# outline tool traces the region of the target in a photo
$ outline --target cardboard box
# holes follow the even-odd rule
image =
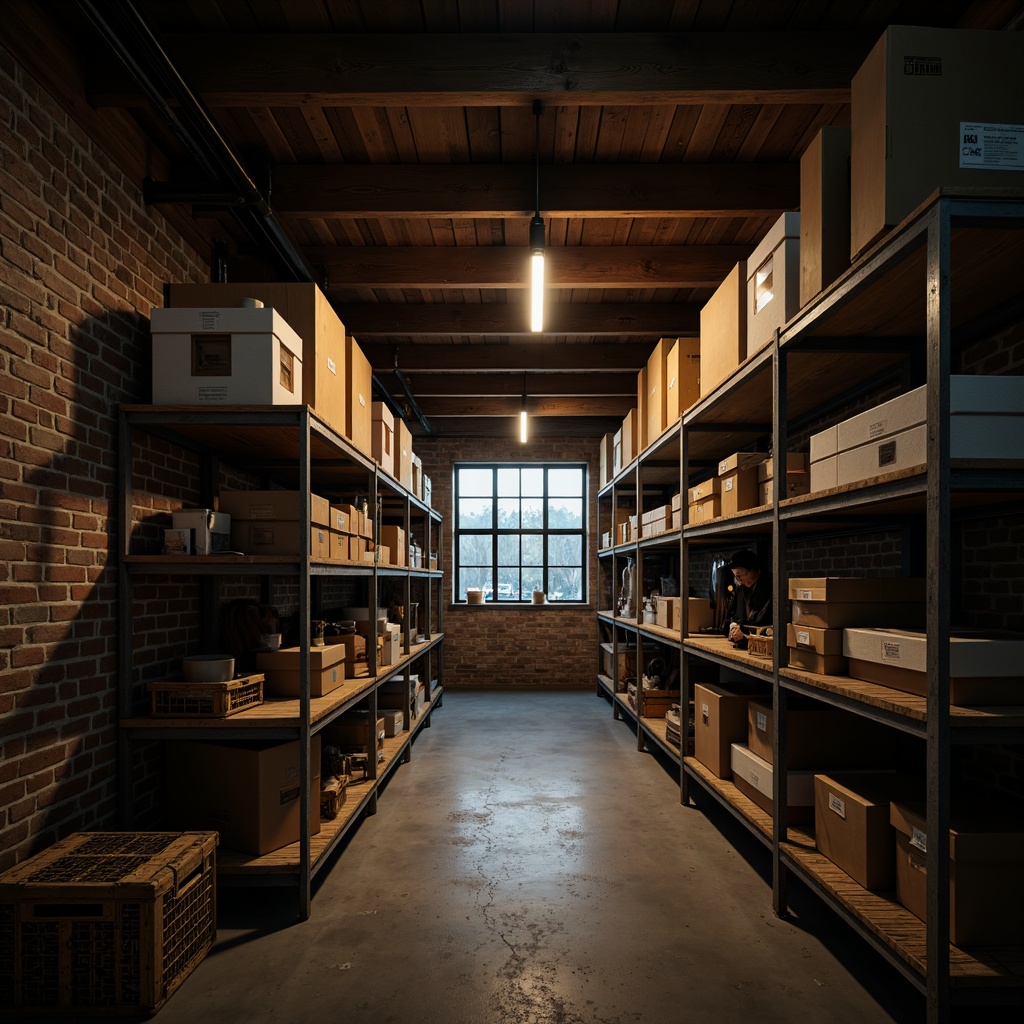
[[[747,705],[750,697],[734,693],[715,684],[703,683],[694,685],[693,695],[694,705],[694,757],[720,778],[727,779],[732,777],[730,747],[732,743],[745,743],[747,732]]]
[[[397,736],[404,731],[404,711],[401,709],[390,709],[382,709],[379,713],[379,717],[384,721],[384,726],[385,736],[390,738]]]
[[[811,436],[809,440],[809,460],[813,470],[813,464],[836,454],[838,450],[838,434],[836,425],[833,425]]]
[[[387,546],[391,553],[391,564],[404,567],[407,563],[407,548],[405,531],[402,527],[383,525],[381,529],[381,543]]]
[[[329,557],[331,561],[348,561],[352,560],[351,555],[350,543],[351,539],[347,534],[341,534],[331,530],[329,533]]]
[[[757,506],[759,501],[759,490],[756,467],[735,470],[721,478],[721,515],[732,515]]]
[[[694,525],[708,521],[722,515],[722,502],[720,496],[714,495],[704,500],[688,506],[688,523]]]
[[[819,461],[810,463],[809,485],[811,494],[838,486],[838,479],[837,456],[833,455]]]
[[[646,448],[650,440],[648,437],[647,418],[647,367],[645,366],[638,371],[637,378],[636,432],[634,441],[635,453],[638,454]]]
[[[890,820],[890,803],[900,789],[896,773],[881,772],[865,774],[818,774],[814,776],[815,796],[815,843],[820,852],[866,889],[891,891],[895,885],[895,836]]]
[[[671,529],[672,515],[672,509],[670,505],[662,505],[643,513],[641,519],[642,535],[646,537],[659,534]]]
[[[373,402],[371,406],[371,444],[373,458],[384,471],[393,476],[395,475],[395,417],[384,402]]]
[[[300,682],[301,648],[293,647],[270,651],[257,652],[257,670],[264,673],[264,692],[266,696],[289,697],[300,697]],[[309,654],[310,680],[310,694],[314,697],[324,696],[337,689],[344,683],[346,676],[345,669],[346,651],[344,645],[326,645],[321,647],[311,647]]]
[[[923,578],[894,577],[850,577],[790,578],[788,592],[791,601],[792,621],[795,626],[832,629],[864,625],[918,626],[923,623],[925,612],[925,582]]]
[[[785,491],[779,495],[779,501],[810,493],[810,474],[788,473],[785,478],[786,484]],[[758,505],[769,505],[774,502],[775,492],[775,479],[769,479],[758,483]]]
[[[669,378],[667,389],[667,419],[669,425],[673,424],[701,398],[700,347],[700,338],[684,338],[680,337],[669,351],[667,366]]]
[[[422,500],[423,496],[423,486],[424,480],[422,459],[413,451],[411,452],[412,474],[412,493]]]
[[[165,744],[167,797],[166,810],[171,828],[207,829],[219,832],[221,847],[259,856],[300,840],[300,784],[299,741],[271,741],[245,742],[173,741]],[[310,836],[320,832],[319,800],[320,778],[320,735],[310,736]]]
[[[770,814],[773,809],[773,766],[740,743],[735,742],[730,745],[730,761],[734,785],[739,791],[757,804],[761,809]],[[785,818],[787,824],[810,823],[814,817],[814,773],[810,771],[800,771],[788,770],[786,774],[787,784],[787,811]]]
[[[284,490],[240,491],[225,490],[220,492],[218,499],[219,510],[226,513],[234,520],[298,521],[300,512],[300,492]],[[331,527],[330,503],[326,499],[310,492],[309,499],[310,523]]]
[[[659,597],[657,601],[656,624],[661,627],[678,631],[681,627],[681,598],[675,597]]]
[[[843,629],[826,629],[791,623],[787,623],[788,666],[820,674],[839,675],[847,675],[847,661],[843,653]]]
[[[808,458],[805,453],[797,452],[787,453],[786,460],[786,476],[796,476],[801,477],[806,475],[808,471]],[[764,482],[772,480],[774,476],[774,459],[769,457],[757,465],[757,477],[759,482]]]
[[[890,767],[896,755],[895,738],[892,731],[870,720],[830,707],[821,706],[810,708],[789,707],[786,715],[787,735],[787,768],[825,770],[845,768],[867,768]],[[773,763],[772,740],[774,725],[774,713],[770,700],[752,699],[748,705],[748,727],[747,744],[751,751],[769,763]]]
[[[700,397],[712,393],[745,359],[747,330],[746,317],[746,261],[740,261],[726,277],[700,312]]]
[[[389,628],[379,636],[380,666],[389,666],[397,663],[400,659],[402,654],[401,635],[396,625],[394,629]]]
[[[307,282],[254,282],[250,283],[172,284],[168,287],[168,301],[171,306],[237,306],[245,298],[256,298],[280,314],[301,340],[302,374],[301,403],[308,405],[317,416],[340,434],[346,434],[346,375],[345,328],[329,302],[316,284]]]
[[[925,602],[890,602],[882,604],[877,602],[820,602],[793,600],[791,604],[792,621],[797,625],[830,629],[880,624],[916,627],[923,625],[925,617]]]
[[[599,487],[603,488],[612,480],[615,474],[614,456],[615,450],[615,436],[612,432],[602,436],[599,451]]]
[[[408,427],[402,419],[397,419],[396,426],[395,475],[401,485],[409,491],[413,491],[412,462],[413,453],[412,446],[412,436]]]
[[[675,338],[663,338],[658,341],[647,362],[645,378],[645,395],[646,445],[653,443],[675,419],[670,420],[668,414],[668,395],[670,376],[668,357],[671,350],[677,343]]]
[[[851,133],[848,126],[824,126],[817,133],[800,159],[800,277],[799,300],[800,306],[806,305],[841,275],[850,266],[850,173]]]
[[[719,462],[717,472],[721,478],[739,470],[758,467],[767,457],[763,452],[736,452]],[[755,472],[755,480],[758,478]]]
[[[967,810],[951,809],[948,845],[950,861],[950,941],[956,946],[1020,944],[1024,941],[1024,917],[1020,914],[1024,903],[1024,831],[1020,831],[1021,813],[1019,808],[975,806]],[[890,821],[896,831],[896,893],[900,903],[922,920],[927,918],[927,847],[930,839],[925,818],[917,807],[894,799],[890,806]]]
[[[310,559],[314,561],[327,561],[331,559],[330,530],[326,527],[318,526],[304,527],[296,521],[254,520],[233,519],[231,528],[232,548],[250,555],[285,555],[299,558],[304,533],[308,530]]]
[[[184,530],[189,532],[188,554],[207,555],[230,549],[231,518],[229,514],[206,509],[182,509],[172,512],[172,526],[174,530]]]
[[[611,643],[605,642],[600,645],[602,652],[602,664],[603,674],[610,678],[617,679],[621,682],[628,678],[635,678],[637,673],[636,666],[636,648],[619,645],[616,656]]]
[[[982,704],[1008,705],[1024,703],[1024,687],[1020,668],[1024,654],[1024,637],[1015,633],[976,631],[957,631],[950,636],[950,702],[959,705]],[[843,630],[843,652],[848,657],[851,676],[922,696],[927,694],[927,636],[922,632],[883,628],[850,628]]]
[[[689,635],[696,635],[702,628],[714,626],[714,609],[707,598],[689,597],[687,601],[687,627]]]
[[[302,341],[277,310],[262,308],[156,308],[151,311],[152,349],[152,397],[155,405],[229,404],[234,405],[298,405],[303,403]]]
[[[688,505],[693,505],[702,502],[708,498],[708,497],[721,494],[721,478],[716,475],[688,489],[687,495]]]
[[[622,440],[622,430],[621,428],[613,434],[613,476],[617,475],[622,469],[624,465],[623,459]]]
[[[858,256],[890,227],[899,223],[940,187],[971,187],[1024,190],[1024,173],[1019,154],[1023,130],[1020,105],[1020,69],[1024,62],[1024,38],[1019,33],[901,26],[889,26],[853,78],[851,93],[851,255]]]
[[[628,465],[639,455],[638,420],[638,413],[636,409],[631,409],[624,417],[621,430],[622,444],[622,466]]]
[[[345,377],[346,385],[345,434],[354,447],[368,456],[373,456],[372,433],[372,369],[354,337],[345,336]]]
[[[745,357],[749,358],[771,342],[776,331],[796,315],[799,309],[800,237],[801,214],[797,212],[784,212],[747,260],[746,300],[747,304],[747,335]]]
[[[386,733],[386,723],[380,711],[375,719],[371,720],[366,710],[354,710],[345,713],[325,728],[322,733],[324,742],[336,746],[344,752],[365,753],[382,749]]]

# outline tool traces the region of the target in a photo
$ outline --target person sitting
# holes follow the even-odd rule
[[[722,633],[738,648],[747,648],[747,635],[757,627],[772,626],[772,584],[770,573],[762,568],[757,553],[749,549],[742,549],[734,553],[725,568],[732,571],[734,581]]]

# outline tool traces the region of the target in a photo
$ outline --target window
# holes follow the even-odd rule
[[[463,463],[455,465],[454,524],[455,600],[466,601],[468,588],[482,589],[484,602],[531,602],[535,591],[545,591],[549,603],[585,601],[586,587],[586,465],[569,463],[508,465]]]

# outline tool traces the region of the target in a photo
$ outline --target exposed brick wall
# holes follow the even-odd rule
[[[509,438],[415,438],[413,446],[433,484],[433,505],[445,519],[444,570],[444,653],[446,687],[595,687],[597,629],[594,616],[597,607],[596,522],[597,458],[600,438],[540,439],[522,447],[513,432],[517,425],[510,420]],[[584,606],[561,608],[556,606],[517,608],[470,607],[452,603],[453,574],[452,569],[452,465],[461,461],[528,462],[574,461],[588,463],[590,552],[588,568],[589,602]]]
[[[7,50],[0,49],[0,378],[0,713],[3,747],[0,762],[0,870],[75,830],[115,824],[117,727],[116,412],[119,403],[148,401],[149,381],[147,325],[149,309],[161,304],[164,280],[205,279],[207,272],[197,254],[179,242],[158,213],[143,206],[139,191],[17,64]],[[160,594],[145,611],[145,626],[172,642],[181,638],[189,591],[177,585]],[[174,488],[185,470],[157,447],[152,456],[167,460],[152,472]]]

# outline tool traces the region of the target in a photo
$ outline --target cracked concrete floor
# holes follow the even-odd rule
[[[378,815],[365,819],[317,888],[310,920],[296,923],[293,890],[221,890],[218,944],[158,1015],[159,1022],[371,1022],[378,1024],[628,1024],[632,1022],[870,1022],[923,1019],[923,1001],[823,905],[792,882],[793,917],[783,922],[771,913],[769,852],[714,806],[680,807],[677,781],[654,756],[637,753],[635,735],[593,692],[448,692],[441,707],[381,796]]]

